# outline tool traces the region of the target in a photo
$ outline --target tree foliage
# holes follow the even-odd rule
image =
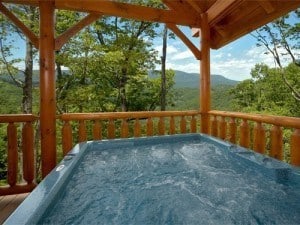
[[[231,90],[231,92],[234,96],[234,100],[233,109],[235,110],[249,112],[257,112],[275,115],[296,116],[300,116],[300,103],[296,99],[292,97],[291,92],[282,81],[280,74],[282,69],[278,68],[271,68],[264,64],[258,64],[252,69],[251,74],[252,78],[239,83],[236,87]],[[299,78],[300,74],[300,68],[293,63],[284,68],[286,77],[294,87],[299,88],[300,84]]]
[[[59,89],[58,92],[58,97],[59,108],[64,112],[81,111],[119,111],[154,110],[159,103],[160,94],[160,90],[157,86],[157,79],[151,79],[148,75],[149,71],[154,69],[157,62],[157,52],[153,49],[151,40],[157,36],[157,24],[142,21],[138,22],[129,20],[111,17],[105,17],[100,20],[96,21],[93,25],[85,29],[68,43],[57,55],[57,64],[69,68],[69,73],[64,76],[60,76],[58,82]],[[168,79],[169,81],[168,88],[171,88],[172,80]],[[169,77],[173,76],[169,72]]]
[[[251,35],[257,39],[257,46],[263,46],[266,50],[265,54],[271,54],[273,57],[276,65],[281,69],[277,71],[278,76],[280,76],[284,84],[290,91],[293,97],[298,101],[300,101],[300,91],[299,86],[295,85],[293,81],[289,79],[287,75],[288,71],[285,71],[284,65],[288,62],[289,63],[299,64],[299,59],[298,61],[300,46],[300,25],[299,21],[300,17],[300,10],[296,10],[296,11],[286,15],[277,19],[271,23],[263,26],[257,30]]]

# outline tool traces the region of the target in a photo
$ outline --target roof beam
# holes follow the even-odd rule
[[[267,13],[269,14],[275,11],[275,9],[271,2],[267,1],[259,1],[258,3],[262,8],[263,6],[263,8],[266,12]]]
[[[184,43],[192,52],[196,58],[196,59],[200,60],[201,58],[201,51],[189,40],[186,36],[176,25],[172,24],[167,24],[167,27],[175,33]]]
[[[231,10],[233,6],[238,4],[243,0],[225,0],[227,1],[222,0],[218,0],[207,10],[208,18],[208,22],[210,26],[214,25],[225,15]]]
[[[27,26],[26,27],[22,21],[21,21],[11,12],[0,2],[0,12],[1,12],[15,24],[25,35],[35,47],[36,48],[38,49],[39,47],[39,40],[38,36],[33,33]]]
[[[193,7],[196,12],[197,10],[197,13],[202,14],[203,13],[202,9],[198,6],[196,2],[192,0],[186,0],[188,4],[189,4]]]
[[[65,43],[71,38],[77,34],[80,30],[89,25],[100,18],[103,15],[99,14],[90,14],[88,15],[76,24],[70,28],[58,37],[56,38],[55,43],[55,50],[60,50]]]
[[[2,2],[14,4],[19,4],[26,5],[37,6],[39,5],[39,1],[37,0],[0,0],[0,2]]]
[[[172,10],[166,10],[136,5],[131,4],[112,1],[104,0],[85,0],[87,1],[77,0],[68,1],[62,0],[56,0],[55,3],[57,9],[61,9],[78,11],[94,13],[101,13],[105,15],[112,16],[116,16],[131,19],[154,22],[169,23],[194,27],[198,27],[200,23],[200,18],[193,18],[188,15],[179,14]]]
[[[184,16],[188,16],[191,18],[199,18],[199,24],[201,19],[200,13],[199,15],[191,5],[184,1],[176,0],[162,0],[162,1],[166,6],[172,10],[174,10],[180,17]]]

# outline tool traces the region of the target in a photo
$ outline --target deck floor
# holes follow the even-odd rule
[[[0,224],[2,224],[8,217],[21,203],[28,195],[30,193],[26,193],[22,194],[14,195],[0,196]]]

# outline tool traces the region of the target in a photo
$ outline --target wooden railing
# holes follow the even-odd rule
[[[6,135],[7,139],[7,185],[0,187],[0,195],[6,195],[11,194],[28,192],[32,190],[35,186],[35,175],[34,173],[35,169],[34,154],[34,134],[33,123],[38,119],[35,116],[26,114],[22,115],[19,114],[15,115],[11,114],[9,115],[0,115],[0,125],[3,126],[3,124],[7,127],[7,131]],[[17,177],[21,174],[22,174],[22,177]],[[20,174],[20,169],[22,172]]]
[[[63,121],[62,134],[62,147],[64,155],[70,150],[75,143],[90,140],[100,140],[105,138],[109,139],[147,136],[183,133],[197,133],[197,124],[199,113],[198,111],[166,111],[162,112],[154,111],[152,112],[122,112],[100,113],[90,113],[88,114],[84,113],[64,114],[58,117]],[[73,132],[77,129],[77,135]]]
[[[200,113],[197,111],[167,111],[165,112],[122,112],[100,113],[85,113],[63,114],[58,116],[58,128],[61,127],[61,136],[58,131],[57,137],[61,138],[63,154],[64,156],[76,143],[88,140],[94,140],[135,137],[184,133],[195,133],[200,131]],[[217,111],[210,111],[211,125],[210,127],[211,135],[244,147],[252,149],[260,153],[267,154],[280,160],[284,160],[296,166],[300,166],[300,118],[246,114],[242,113]],[[34,130],[33,125],[38,117],[31,115],[0,115],[0,127],[5,127],[6,131],[5,138],[7,142],[7,178],[6,185],[0,187],[0,195],[4,195],[31,191],[35,186],[35,165],[34,142]]]
[[[233,112],[215,111],[210,111],[209,114],[211,117],[211,135],[233,143],[239,144],[241,147],[250,148],[257,152],[268,155],[277,159],[286,161],[296,166],[300,166],[300,118],[276,116],[259,115]]]

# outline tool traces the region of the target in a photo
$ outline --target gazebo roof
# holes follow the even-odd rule
[[[210,32],[210,47],[216,49],[221,47],[273,20],[299,7],[300,5],[300,0],[162,0],[167,9],[160,9],[126,3],[128,1],[98,0],[44,0],[47,1],[53,1],[56,9],[63,9],[112,16],[116,16],[140,20],[160,22],[175,25],[184,25],[193,28],[199,28],[201,25],[201,14],[207,13]],[[40,1],[36,0],[0,0],[0,2],[33,5],[38,6]],[[195,35],[199,34],[199,29],[195,29]]]

